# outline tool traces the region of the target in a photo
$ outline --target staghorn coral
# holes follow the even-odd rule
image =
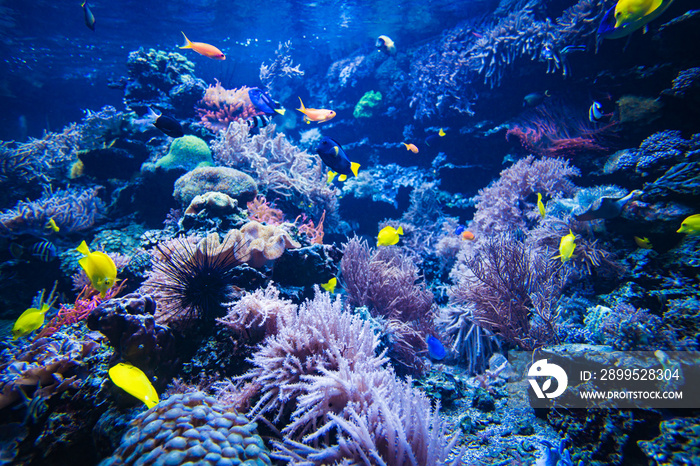
[[[81,190],[75,188],[53,192],[47,190],[40,199],[33,201],[19,201],[14,209],[9,209],[0,213],[0,234],[6,235],[17,235],[25,233],[42,235],[48,221],[52,218],[62,233],[72,233],[82,231],[92,227],[104,215],[105,207],[98,195],[100,187]]]
[[[202,392],[196,391],[183,394],[177,394],[159,403],[153,408],[138,415],[131,423],[132,427],[125,433],[119,446],[112,456],[102,461],[99,466],[155,464],[182,465],[195,463],[225,465],[242,464],[271,465],[268,451],[260,437],[256,432],[257,424],[217,403],[216,399]]]
[[[233,122],[226,131],[221,132],[212,144],[214,159],[218,164],[235,168],[249,174],[257,181],[259,192],[267,197],[278,196],[284,198],[281,202],[286,202],[294,206],[302,205],[309,206],[307,213],[312,217],[319,218],[325,209],[327,224],[335,225],[338,221],[338,205],[335,188],[327,183],[323,163],[317,155],[312,155],[299,149],[288,142],[283,133],[276,133],[274,124],[261,129],[259,134],[251,136],[249,126],[241,122]]]
[[[522,206],[522,201],[533,193],[539,192],[546,196],[554,198],[572,195],[576,187],[568,178],[580,175],[580,171],[564,160],[547,158],[543,159],[536,159],[532,156],[528,156],[502,171],[499,179],[479,191],[475,198],[476,204],[476,210],[473,221],[476,229],[483,234],[490,234],[510,230],[514,228],[526,229],[528,224],[526,220],[528,212],[532,212],[536,210],[533,204]]]

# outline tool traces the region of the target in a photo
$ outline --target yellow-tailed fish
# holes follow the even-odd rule
[[[389,55],[395,55],[396,51],[395,43],[392,39],[385,35],[381,35],[376,39],[375,45],[379,51],[383,52]]]
[[[407,144],[408,143],[403,143],[407,150],[408,150],[416,154],[420,151],[419,150],[417,146],[415,144],[411,143]]]
[[[125,391],[143,402],[149,409],[155,406],[159,401],[159,397],[155,389],[144,372],[138,368],[128,363],[119,363],[108,370],[110,379],[119,387]]]
[[[645,237],[639,238],[641,237],[634,236],[634,240],[638,247],[644,249],[652,249],[653,246],[649,239]]]
[[[50,304],[45,303],[41,305],[40,309],[30,308],[24,311],[18,318],[13,327],[12,332],[13,340],[26,336],[43,326],[46,312],[51,308]]]
[[[700,214],[695,214],[686,218],[682,223],[680,227],[677,231],[677,233],[684,233],[692,235],[700,234]]]
[[[334,277],[329,280],[329,281],[325,283],[320,285],[323,289],[331,293],[334,293],[337,283],[337,279],[338,278]]]
[[[570,233],[562,237],[560,241],[559,251],[560,254],[554,258],[560,258],[562,262],[566,262],[570,260],[573,254],[575,247],[575,236],[570,229]]]
[[[324,109],[306,108],[303,103],[300,97],[299,98],[301,107],[297,109],[299,111],[304,114],[304,120],[307,124],[313,121],[320,123],[328,121],[336,116],[336,112],[332,110]]]
[[[386,226],[379,232],[377,242],[377,246],[385,246],[394,245],[399,242],[399,236],[404,234],[403,230],[401,226],[397,229],[391,226]]]
[[[76,250],[86,256],[79,260],[79,264],[83,269],[90,280],[94,289],[100,292],[100,296],[103,298],[108,290],[116,283],[117,270],[114,261],[106,254],[99,251],[91,252],[84,240]]]
[[[185,40],[185,45],[178,47],[181,49],[191,49],[200,54],[209,58],[219,60],[225,60],[225,54],[215,46],[206,43],[198,42],[193,42],[189,40],[185,34],[181,31],[183,36]]]
[[[544,205],[542,201],[542,197],[541,193],[537,193],[537,206],[540,214],[542,218],[544,218],[546,214],[546,210]]]
[[[654,19],[666,9],[670,5],[671,1],[657,0],[619,0],[615,6],[615,11],[614,15],[615,21],[615,28],[620,28],[624,26],[636,25],[645,19],[643,25]]]

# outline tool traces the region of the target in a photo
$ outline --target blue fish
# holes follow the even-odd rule
[[[428,348],[428,352],[431,358],[436,360],[440,360],[444,359],[447,353],[442,343],[438,339],[431,335],[428,335],[426,341]]]
[[[284,116],[285,109],[280,107],[280,104],[272,99],[267,93],[258,88],[251,88],[248,92],[249,99],[257,109],[267,114],[273,114],[278,113]]]
[[[455,230],[454,233],[455,235],[459,235],[466,229],[465,226],[461,225],[458,225]]]
[[[591,123],[596,123],[602,119],[604,115],[603,111],[602,106],[598,101],[594,101],[590,107],[589,106],[588,118]]]
[[[350,174],[357,175],[360,164],[349,160],[345,152],[339,144],[331,138],[323,137],[317,146],[316,151],[323,161],[330,169],[333,176],[340,174],[339,180],[344,181]]]

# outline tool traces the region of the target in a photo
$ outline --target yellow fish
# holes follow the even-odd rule
[[[377,246],[386,246],[393,245],[397,244],[399,240],[399,236],[404,234],[403,230],[401,226],[397,229],[391,226],[387,226],[380,230],[378,235]]]
[[[444,137],[446,134],[446,132],[441,128],[440,127],[438,134],[440,137]]]
[[[60,227],[58,227],[54,219],[50,218],[45,225],[44,228],[47,233],[56,233],[60,231]]]
[[[120,363],[109,369],[108,373],[111,380],[119,387],[125,391],[143,402],[149,409],[155,406],[159,401],[159,397],[155,389],[144,372],[138,368],[128,363]]]
[[[554,258],[561,258],[562,263],[566,262],[570,260],[573,254],[575,247],[575,236],[570,229],[569,234],[562,237],[560,241],[559,251],[560,254]]]
[[[672,2],[667,0],[618,0],[615,9],[614,17],[615,19],[615,28],[633,25],[636,29],[659,16]]]
[[[313,121],[320,123],[328,121],[336,116],[336,112],[332,110],[324,109],[306,108],[303,103],[300,97],[299,98],[301,107],[296,109],[305,115],[304,120],[307,124]]]
[[[641,237],[634,236],[634,240],[638,247],[644,249],[652,249],[653,246],[648,238],[644,237],[640,238]]]
[[[79,264],[83,269],[90,280],[94,289],[100,292],[100,297],[104,298],[106,293],[116,282],[117,269],[115,263],[108,255],[99,251],[91,252],[84,240],[76,250],[86,256],[79,260]]]
[[[544,205],[542,201],[542,197],[541,193],[537,193],[537,206],[540,214],[542,218],[544,218],[546,214],[546,210]]]
[[[323,289],[331,293],[334,293],[336,285],[337,285],[337,278],[333,277],[326,283],[320,285]]]
[[[700,234],[700,214],[695,214],[686,218],[682,223],[680,227],[677,231],[677,233],[684,233],[693,235]]]
[[[12,330],[13,340],[23,337],[42,327],[44,323],[45,314],[52,307],[47,303],[42,304],[40,309],[32,308],[25,310],[19,317],[15,323]]]

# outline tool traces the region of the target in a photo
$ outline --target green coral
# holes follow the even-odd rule
[[[174,140],[167,155],[157,161],[156,166],[167,170],[175,168],[183,168],[189,171],[195,168],[214,165],[210,149],[205,141],[195,136],[187,135]]]
[[[364,94],[356,105],[353,114],[355,118],[370,118],[374,115],[382,99],[382,94],[378,90],[377,92],[370,90]]]

